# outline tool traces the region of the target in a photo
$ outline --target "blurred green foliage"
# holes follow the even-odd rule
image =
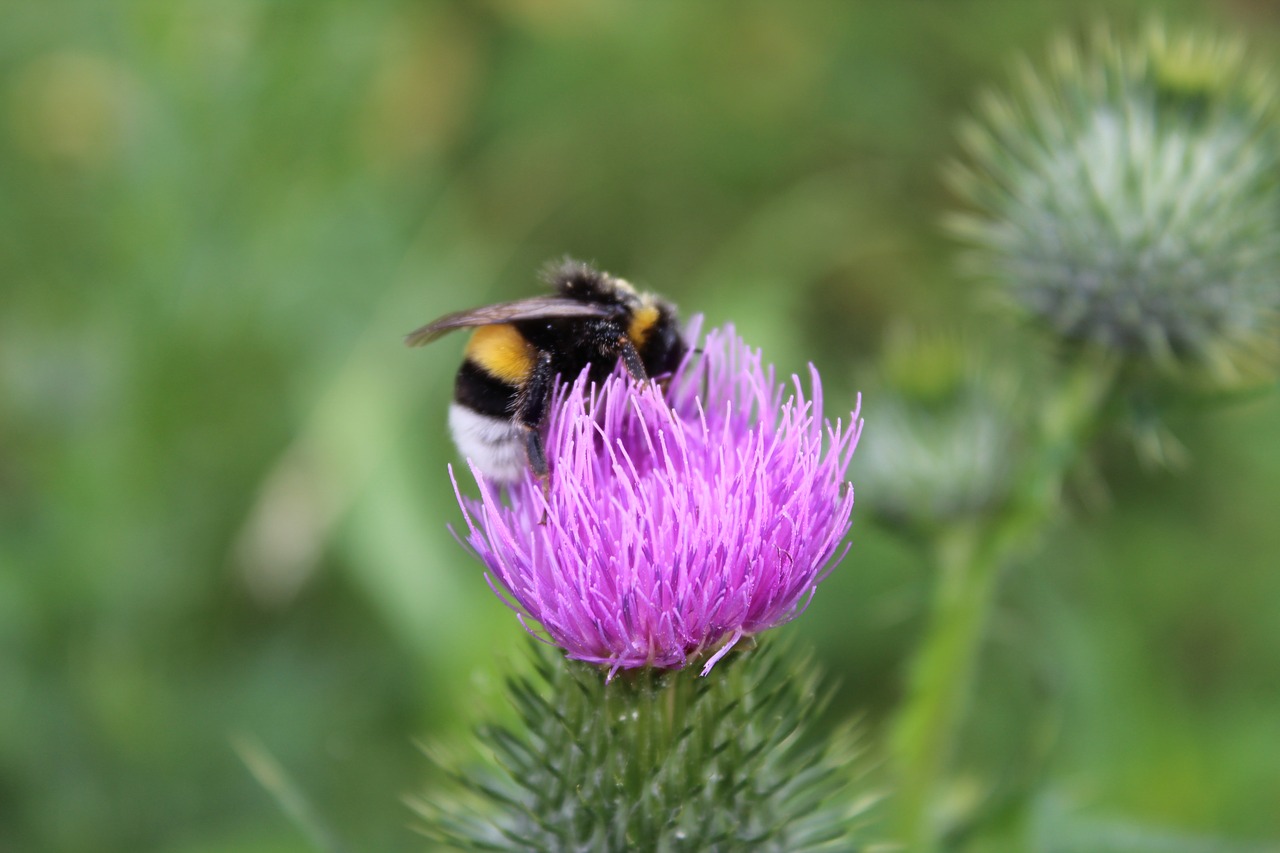
[[[1265,65],[1276,66],[1280,10],[1259,0],[1220,2],[625,3],[620,0],[368,0],[66,0],[5,5],[0,40],[0,851],[299,851],[312,849],[236,756],[236,735],[263,744],[352,850],[420,850],[401,796],[434,782],[412,740],[459,737],[524,636],[444,526],[459,520],[444,467],[453,457],[442,419],[462,339],[406,352],[400,334],[445,311],[529,293],[543,262],[569,252],[658,290],[715,324],[731,319],[785,371],[819,364],[832,410],[851,405],[892,322],[946,318],[991,336],[1001,334],[935,223],[950,203],[937,170],[956,149],[952,130],[983,86],[1003,83],[1011,59],[1104,17],[1121,33],[1156,12],[1176,23],[1245,31]],[[962,748],[977,785],[1034,774],[1070,808],[1211,836],[1280,838],[1280,574],[1277,567],[1280,403],[1274,395],[1221,410],[1190,406],[1171,421],[1195,460],[1184,476],[1144,471],[1119,439],[1096,460],[1107,492],[1092,488],[1003,588]],[[895,702],[930,583],[923,559],[862,516],[850,555],[794,627],[842,683],[836,711],[881,717]],[[1021,810],[970,844],[970,850],[1008,849]],[[862,456],[876,453],[876,400],[868,396]]]

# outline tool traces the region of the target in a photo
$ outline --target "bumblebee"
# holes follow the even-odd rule
[[[630,376],[639,382],[674,371],[687,351],[672,304],[652,294],[637,292],[629,283],[578,261],[568,259],[549,268],[544,277],[554,294],[485,306],[444,316],[406,335],[407,346],[425,345],[456,329],[475,327],[456,378],[454,399],[449,412],[449,425],[459,452],[492,480],[511,482],[528,468],[545,483],[549,472],[541,434],[557,379],[572,381],[589,365],[590,380],[599,382],[610,374],[620,359]]]

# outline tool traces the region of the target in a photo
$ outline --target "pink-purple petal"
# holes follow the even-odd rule
[[[582,377],[556,394],[545,445],[552,472],[549,496],[531,475],[512,485],[503,496],[479,475],[480,499],[459,497],[467,525],[466,542],[488,568],[489,584],[529,629],[528,614],[568,656],[618,670],[639,667],[680,668],[707,653],[704,674],[741,639],[788,621],[804,611],[821,581],[848,550],[839,548],[849,529],[854,493],[844,478],[862,426],[856,411],[833,425],[822,418],[823,395],[818,372],[810,365],[810,391],[807,397],[798,377],[778,384],[772,367],[728,329],[713,330],[670,380],[664,395],[656,385],[638,386],[621,371],[595,389]]]

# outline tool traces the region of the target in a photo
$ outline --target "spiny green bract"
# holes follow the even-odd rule
[[[693,669],[665,672],[649,669],[623,672],[607,684],[602,669],[556,657],[554,652],[536,651],[531,673],[510,678],[506,686],[518,714],[517,725],[483,727],[477,732],[495,761],[482,767],[450,771],[456,790],[415,803],[428,837],[459,849],[542,851],[856,851],[865,847],[857,836],[876,797],[869,795],[860,751],[850,729],[823,743],[808,743],[805,728],[822,710],[809,660],[775,652],[770,644],[728,658],[704,679]]]
[[[1096,345],[1165,369],[1194,367],[1218,382],[1233,382],[1275,362],[1275,327],[1280,291],[1275,274],[1280,256],[1280,175],[1274,110],[1266,80],[1249,66],[1239,43],[1200,37],[1171,38],[1155,26],[1134,43],[1119,45],[1102,30],[1083,53],[1065,42],[1057,44],[1045,73],[1023,66],[1014,94],[985,96],[979,117],[962,128],[966,159],[949,170],[951,184],[975,210],[951,218],[953,230],[976,247],[970,258],[981,273],[997,280],[1008,300],[1068,341]]]

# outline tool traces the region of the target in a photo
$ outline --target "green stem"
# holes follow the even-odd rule
[[[892,745],[899,768],[896,793],[900,837],[909,851],[927,851],[933,848],[932,806],[938,784],[951,753],[951,745],[962,714],[972,663],[985,618],[995,574],[993,563],[978,561],[978,530],[971,525],[951,530],[939,537],[936,552],[939,573],[927,635],[911,666],[908,699],[897,721]]]
[[[929,625],[909,671],[907,698],[893,727],[891,747],[897,767],[897,829],[907,851],[929,853],[937,848],[939,833],[935,818],[942,780],[949,768],[957,732],[964,717],[977,654],[1002,567],[1044,527],[1056,510],[1064,477],[1096,427],[1100,410],[1112,387],[1116,367],[1113,361],[1082,357],[1055,399],[1044,409],[1037,451],[1022,475],[1019,488],[1006,508],[998,516],[974,519],[939,531],[934,543],[938,572]]]

